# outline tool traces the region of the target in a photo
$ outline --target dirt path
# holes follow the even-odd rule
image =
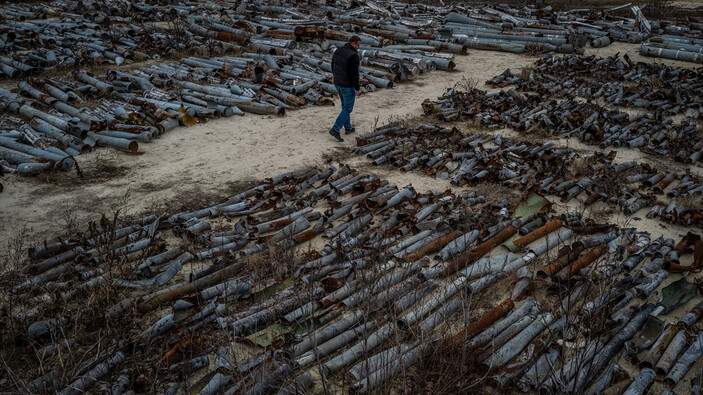
[[[174,209],[199,199],[222,197],[238,191],[242,182],[260,179],[305,166],[323,163],[328,157],[347,156],[355,143],[352,137],[338,144],[327,133],[338,112],[338,107],[309,107],[292,111],[284,118],[253,115],[215,120],[189,128],[178,128],[152,143],[139,145],[143,155],[130,156],[106,148],[77,158],[86,178],[80,180],[75,172],[35,178],[4,177],[5,190],[0,197],[0,260],[6,243],[20,235],[52,240],[65,233],[71,225],[83,229],[87,221],[99,219],[100,213],[110,214],[118,209],[124,214],[139,214],[164,205]],[[444,93],[446,89],[465,78],[478,80],[480,89],[485,89],[483,82],[508,68],[517,70],[530,65],[539,57],[473,50],[466,56],[457,56],[457,69],[452,72],[436,71],[389,89],[362,95],[358,100],[352,118],[358,133],[370,132],[377,121],[380,126],[391,119],[422,115],[420,104],[425,98],[435,98]],[[428,178],[418,173],[407,174],[373,168],[400,185],[411,183],[419,190],[449,188],[449,182]],[[638,45],[618,44],[591,52],[599,57],[628,52],[635,61],[655,61],[687,67],[696,66],[686,63],[639,57],[637,53]],[[623,160],[642,157],[638,150],[623,153]],[[352,159],[354,166],[367,166],[363,160]]]
[[[48,237],[65,229],[67,217],[75,217],[79,223],[98,218],[100,213],[120,208],[127,213],[140,213],[158,204],[175,201],[179,197],[189,199],[197,195],[215,196],[233,192],[238,182],[276,175],[286,171],[322,162],[325,154],[335,154],[341,147],[352,148],[355,144],[354,138],[349,138],[343,143],[338,143],[327,134],[338,113],[338,107],[308,107],[289,112],[284,118],[248,114],[242,117],[218,119],[189,128],[178,128],[152,143],[139,145],[143,155],[131,156],[105,149],[79,157],[78,161],[88,179],[81,181],[75,173],[57,175],[48,182],[43,178],[22,179],[15,177],[4,177],[5,190],[0,196],[0,240],[11,238],[23,229],[39,237]],[[377,120],[380,125],[395,117],[422,115],[420,103],[425,98],[436,98],[464,77],[474,77],[482,83],[504,69],[506,64],[519,68],[530,64],[537,58],[491,52],[473,51],[467,56],[459,57],[456,72],[435,71],[388,90],[381,90],[359,96],[352,118],[358,133],[370,132]],[[106,169],[108,174],[98,174]]]

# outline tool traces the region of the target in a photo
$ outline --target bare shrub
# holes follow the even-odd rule
[[[471,76],[467,77],[466,75],[463,75],[461,80],[457,84],[458,87],[463,90],[469,92],[475,89],[477,89],[480,83],[479,79],[477,77]]]

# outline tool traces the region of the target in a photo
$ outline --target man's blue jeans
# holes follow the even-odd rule
[[[352,128],[350,120],[350,115],[353,110],[354,105],[355,101],[355,89],[351,87],[343,87],[335,85],[337,91],[339,95],[341,102],[341,111],[334,124],[333,129],[338,132],[343,127],[347,130],[351,130]]]

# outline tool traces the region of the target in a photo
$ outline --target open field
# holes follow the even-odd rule
[[[131,156],[113,151],[98,151],[81,157],[79,163],[85,175],[83,180],[74,172],[56,177],[8,180],[2,196],[0,211],[4,220],[0,225],[0,238],[7,240],[20,231],[27,236],[34,235],[34,239],[47,239],[64,229],[67,214],[83,227],[89,221],[99,218],[99,213],[110,213],[119,208],[124,215],[138,215],[162,204],[176,209],[182,196],[205,199],[225,196],[237,190],[238,184],[324,162],[327,157],[341,154],[346,157],[355,144],[353,137],[340,144],[326,134],[338,113],[338,107],[310,106],[292,112],[284,118],[249,114],[240,118],[219,119],[164,135],[156,144],[143,146],[144,156]],[[426,98],[434,99],[465,78],[477,80],[482,89],[482,83],[509,68],[516,71],[531,65],[538,57],[474,50],[469,55],[457,57],[457,68],[451,72],[433,72],[389,90],[383,90],[363,95],[358,99],[353,115],[354,125],[360,133],[365,133],[394,119],[414,118],[423,114],[420,104]],[[605,57],[618,53],[627,54],[635,61],[656,61],[639,55],[637,46],[618,43],[605,48],[589,50],[589,54]],[[430,180],[415,174],[397,175],[399,184],[427,185]],[[620,150],[618,158],[623,161],[649,158],[631,150]],[[690,68],[694,66],[683,62],[655,60],[660,63]],[[448,187],[448,183],[437,180],[434,188]]]
[[[103,148],[77,156],[78,171],[42,173],[35,177],[3,176],[0,208],[0,392],[47,393],[282,393],[286,394],[389,393],[622,393],[628,386],[633,393],[699,393],[703,374],[703,276],[703,246],[701,224],[685,225],[703,209],[702,193],[678,198],[674,192],[703,180],[703,162],[674,161],[675,150],[658,156],[622,142],[603,149],[565,134],[551,134],[546,124],[529,134],[504,125],[489,127],[475,119],[440,120],[430,104],[451,89],[462,92],[476,88],[498,96],[535,100],[532,92],[505,94],[516,85],[497,88],[483,84],[507,70],[526,77],[544,56],[472,49],[454,57],[455,70],[431,72],[358,97],[351,120],[357,132],[338,144],[327,132],[338,114],[339,104],[289,109],[285,117],[252,114],[216,119],[169,131],[134,155]],[[635,63],[661,64],[702,73],[695,63],[640,56],[640,45],[616,42],[602,48],[587,47],[584,56],[629,58]],[[573,100],[626,112],[636,118],[645,112],[661,123],[664,111],[649,111],[581,97]],[[424,164],[401,171],[399,162],[425,149]],[[545,93],[531,113],[568,99]],[[700,130],[700,114],[672,115],[672,123],[690,122]],[[652,204],[673,201],[667,215],[650,215]],[[384,155],[398,162],[373,165],[371,160]],[[471,167],[471,176],[460,178],[462,166]],[[693,217],[675,216],[679,207]],[[631,163],[621,174],[612,168]]]

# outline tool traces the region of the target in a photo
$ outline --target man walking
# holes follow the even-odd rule
[[[353,133],[356,130],[351,126],[350,115],[353,110],[355,99],[360,93],[359,76],[359,66],[360,60],[357,52],[360,46],[360,38],[355,35],[351,36],[346,44],[335,51],[332,58],[332,69],[335,87],[341,101],[341,111],[329,133],[340,142],[344,141],[340,134],[341,127],[345,127],[345,134]]]

